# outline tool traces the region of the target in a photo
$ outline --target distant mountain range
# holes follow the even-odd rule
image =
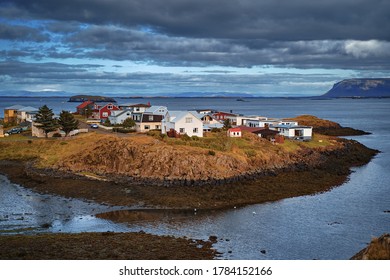
[[[378,78],[374,79],[347,79],[334,84],[332,88],[325,94],[321,97],[332,98],[373,98],[390,97],[390,78]]]
[[[256,96],[250,94],[244,93],[238,93],[216,92],[193,92],[173,93],[151,94],[137,94],[115,93],[97,93],[85,95],[75,95],[75,93],[71,93],[62,91],[40,91],[36,92],[28,91],[0,91],[0,96],[7,97],[74,97],[73,100],[80,96],[80,100],[83,98],[88,99],[88,96],[94,96],[92,97],[101,96],[112,97],[135,98],[165,97],[177,98],[192,97],[216,97],[247,98],[251,98]]]

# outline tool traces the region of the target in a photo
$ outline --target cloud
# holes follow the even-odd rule
[[[349,40],[345,42],[345,52],[357,58],[365,58],[373,56],[376,57],[389,57],[390,55],[390,42],[387,42],[375,40],[363,41]]]
[[[390,40],[388,13],[390,6],[389,1],[373,0],[331,0],[319,2],[310,0],[281,0],[277,1],[255,0],[199,0],[195,1],[167,0],[163,1],[157,0],[87,0],[83,1],[73,0],[59,0],[55,1],[47,0],[36,1],[22,0],[13,0],[11,6],[21,14],[27,14],[32,17],[62,21],[75,21],[101,25],[112,24],[130,27],[144,26],[165,34],[176,36],[203,38],[287,40],[340,40],[344,39],[367,40],[375,38],[379,40]]]
[[[92,88],[97,85],[101,88],[121,90],[132,88],[150,92],[153,87],[166,91],[220,88],[241,91],[281,91],[294,88],[301,90],[310,86],[317,90],[334,79],[326,76],[326,80],[314,82],[314,76],[266,75],[239,74],[253,68],[267,66],[290,69],[341,69],[366,76],[385,75],[390,68],[390,21],[389,16],[390,2],[379,0],[330,0],[326,1],[298,0],[198,0],[194,1],[172,0],[82,0],[42,0],[38,1],[22,0],[6,0],[0,2],[0,67],[0,74],[8,85],[17,86],[19,81],[23,83],[61,83],[72,88]],[[182,73],[143,73],[154,66],[169,69],[184,67],[188,70]],[[140,66],[129,70],[125,63]],[[117,65],[109,68],[102,65]]]
[[[3,23],[0,23],[0,38],[4,40],[23,41],[28,41],[41,42],[48,41],[49,37],[48,36],[43,34],[38,30],[37,29],[25,26],[16,25],[12,25]]]

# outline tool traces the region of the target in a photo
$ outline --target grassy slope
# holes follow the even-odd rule
[[[300,159],[295,157],[304,149],[312,149],[316,150],[327,149],[331,150],[343,145],[334,139],[326,136],[315,135],[313,141],[307,142],[286,141],[283,145],[273,145],[268,141],[251,134],[247,134],[242,138],[229,138],[223,133],[211,133],[206,137],[193,140],[171,139],[159,140],[151,136],[144,135],[125,138],[119,138],[115,136],[90,133],[67,139],[35,139],[25,140],[19,136],[14,136],[0,140],[0,160],[23,160],[36,159],[36,165],[40,168],[49,168],[56,167],[61,169],[91,175],[96,174],[117,174],[158,178],[170,176],[174,178],[192,178],[196,179],[209,178],[223,178],[240,174],[257,168],[272,169]],[[210,151],[214,151],[216,155],[209,155]]]

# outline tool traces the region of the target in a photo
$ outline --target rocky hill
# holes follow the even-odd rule
[[[332,98],[351,98],[355,97],[360,98],[371,98],[390,97],[390,78],[380,78],[376,79],[349,79],[341,81],[335,84],[323,97]]]

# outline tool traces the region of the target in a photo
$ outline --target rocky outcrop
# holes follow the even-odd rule
[[[214,155],[210,155],[207,150],[194,147],[167,144],[161,141],[155,140],[142,143],[123,138],[113,138],[103,138],[96,144],[86,148],[82,153],[78,153],[64,158],[54,167],[72,173],[91,173],[103,176],[112,180],[121,181],[125,180],[136,183],[158,185],[178,185],[191,186],[195,185],[232,183],[236,181],[253,179],[261,176],[268,175],[283,171],[301,171],[316,168],[326,163],[329,157],[334,157],[335,153],[339,155],[349,153],[353,156],[364,153],[349,151],[348,141],[341,140],[328,147],[313,149],[303,146],[293,152],[287,152],[281,147],[275,147],[268,142],[269,148],[268,154],[263,153],[253,157],[248,157],[230,152],[218,152]]]
[[[101,96],[83,95],[77,95],[69,98],[68,102],[82,102],[86,101],[103,102],[116,102],[115,99],[108,97]]]
[[[377,238],[373,238],[370,244],[365,248],[351,258],[353,260],[390,260],[390,234],[385,234]]]
[[[365,135],[371,133],[360,130],[348,127],[344,127],[337,123],[329,120],[321,119],[317,117],[310,115],[302,115],[291,119],[298,121],[300,125],[312,126],[315,133],[332,136],[342,136]]]

